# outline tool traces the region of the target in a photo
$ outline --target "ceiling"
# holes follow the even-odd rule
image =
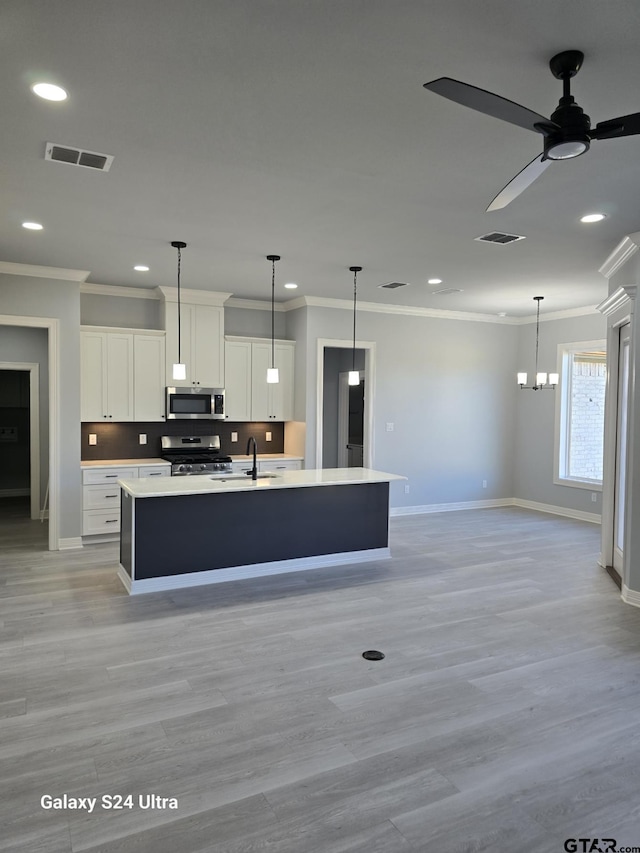
[[[182,286],[269,300],[271,287],[270,252],[283,256],[276,270],[276,300],[297,296],[352,297],[351,265],[360,264],[359,299],[384,303],[521,316],[534,313],[533,295],[543,295],[546,312],[593,305],[606,297],[606,283],[597,270],[624,236],[640,229],[640,136],[594,142],[589,152],[574,160],[554,164],[507,209],[484,213],[493,196],[542,149],[542,137],[448,101],[422,88],[423,83],[445,75],[488,89],[548,116],[555,109],[562,89],[547,67],[550,56],[569,47],[585,51],[585,62],[571,90],[594,123],[640,110],[639,5],[636,0],[535,0],[219,0],[112,0],[101,4],[82,0],[3,0],[0,39],[4,85],[0,95],[3,133],[0,173],[0,257],[2,261],[87,270],[89,282],[128,287],[175,286],[177,257],[169,242],[184,240]],[[104,173],[43,160],[46,141],[113,155],[113,166]],[[39,80],[58,83],[70,93],[65,103],[50,103],[33,96],[29,85]],[[478,243],[474,238],[495,230],[527,236],[525,240],[506,246]],[[600,224],[582,225],[578,217],[597,210],[608,215]],[[45,230],[31,233],[20,226],[25,219],[41,222]],[[406,288],[385,291],[377,286],[388,281],[410,282]],[[440,287],[463,289],[463,293],[432,295]],[[151,267],[147,274],[132,271],[141,262]],[[282,289],[289,280],[299,284],[297,292]],[[442,278],[443,285],[427,285],[429,277]]]

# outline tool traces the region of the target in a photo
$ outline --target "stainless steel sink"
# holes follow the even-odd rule
[[[227,476],[214,476],[210,479],[220,482],[235,481],[243,481],[249,483],[254,482],[251,477],[244,474],[231,474]],[[258,480],[265,479],[271,479],[278,478],[280,475],[274,473],[266,472],[258,474]]]

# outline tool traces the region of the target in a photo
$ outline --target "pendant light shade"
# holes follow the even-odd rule
[[[352,266],[348,269],[354,273],[353,283],[354,287],[353,292],[353,335],[352,358],[352,368],[348,374],[348,384],[352,386],[360,385],[360,372],[355,368],[356,346],[356,320],[357,298],[357,273],[363,270],[361,266]]]
[[[279,371],[274,362],[275,341],[274,328],[274,316],[275,308],[274,304],[275,290],[275,262],[280,260],[280,256],[276,255],[270,255],[266,257],[272,264],[271,306],[271,365],[267,370],[267,375],[266,380],[268,384],[274,384],[279,383]]]
[[[177,277],[177,298],[178,330],[178,362],[173,364],[172,373],[172,379],[182,381],[186,380],[186,366],[181,360],[181,267],[181,250],[187,247],[187,243],[180,241],[172,241],[171,246],[177,249],[178,254]]]
[[[535,369],[535,383],[531,386],[527,386],[527,372],[517,372],[517,382],[521,389],[526,390],[542,390],[546,388],[554,390],[559,381],[559,373],[554,373],[538,372],[539,333],[540,302],[545,298],[538,296],[533,298],[537,303],[536,332]]]

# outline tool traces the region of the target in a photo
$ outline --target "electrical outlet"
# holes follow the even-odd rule
[[[405,494],[409,494],[410,492],[410,486],[409,484],[405,484],[404,489]]]
[[[142,445],[146,445],[147,443],[147,435],[140,432],[139,437],[139,444]]]
[[[597,500],[597,493],[591,493],[591,498],[592,502],[596,502]]]
[[[387,422],[386,425],[386,431],[389,432],[393,432],[394,430],[394,423],[392,422]]]
[[[271,441],[272,439],[272,433],[269,431],[267,431],[265,440],[267,441]]]
[[[482,488],[485,489],[487,488],[487,481],[486,479],[482,481]]]
[[[89,434],[88,439],[89,446],[90,445],[97,445],[97,434]]]
[[[238,432],[232,432],[231,435],[231,442],[237,442],[238,440]]]

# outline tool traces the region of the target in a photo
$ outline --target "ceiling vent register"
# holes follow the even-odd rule
[[[473,239],[477,241],[498,244],[504,245],[525,239],[525,237],[520,235],[509,234],[501,232],[492,232]]]
[[[402,282],[394,281],[379,285],[380,288],[389,289],[395,289],[408,286],[408,283]]]
[[[45,159],[105,172],[109,170],[113,161],[113,156],[51,143],[47,143],[45,150]]]

